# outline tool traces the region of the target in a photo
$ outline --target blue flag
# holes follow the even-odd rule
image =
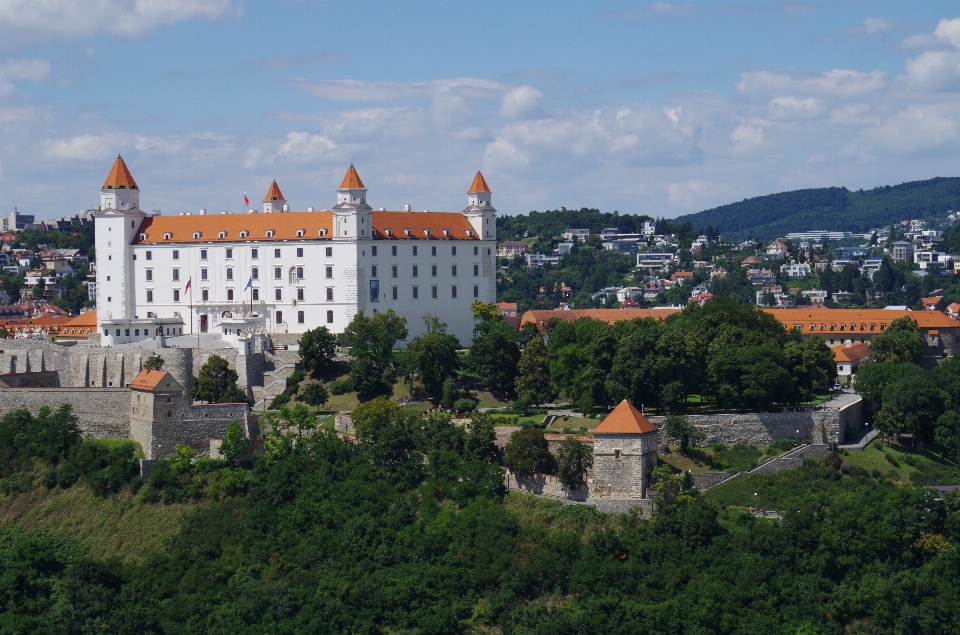
[[[248,280],[247,284],[244,289],[244,291],[247,289],[251,288],[252,284],[252,278],[251,276]]]

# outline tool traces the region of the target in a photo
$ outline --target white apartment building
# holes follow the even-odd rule
[[[429,212],[373,210],[366,200],[367,191],[352,164],[337,191],[337,203],[331,210],[292,212],[274,180],[264,200],[262,213],[252,210],[245,214],[182,213],[176,216],[148,215],[139,208],[139,189],[122,158],[118,157],[101,191],[101,210],[96,214],[97,296],[98,320],[105,346],[170,335],[212,332],[241,338],[253,333],[299,333],[323,325],[340,334],[359,310],[368,314],[392,309],[407,320],[408,340],[425,332],[424,315],[437,316],[464,345],[471,341],[473,328],[470,306],[474,301],[496,302],[496,214],[489,188],[479,172],[468,192],[468,206],[461,212]]]

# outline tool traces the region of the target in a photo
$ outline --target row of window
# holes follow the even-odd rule
[[[371,302],[378,302],[380,298],[379,281],[371,280],[370,296]],[[330,302],[334,301],[334,291],[333,287],[327,287],[325,295],[326,301]],[[260,290],[256,288],[251,288],[251,301],[260,301]],[[283,300],[283,290],[277,287],[274,291],[274,300],[279,302]],[[299,287],[296,291],[296,301],[305,301],[305,290]],[[179,289],[172,290],[173,302],[177,303],[181,302],[181,293]],[[148,289],[146,293],[146,303],[154,303],[154,290]],[[232,289],[226,289],[226,301],[234,301],[236,292]],[[205,302],[209,301],[209,290],[201,289],[201,301]],[[392,289],[392,300],[399,300],[399,288],[395,286]],[[412,286],[412,299],[419,299],[419,287]],[[433,299],[438,299],[438,288],[435,284],[431,289],[431,295]],[[451,298],[458,298],[457,285],[452,285],[451,290]],[[479,286],[473,285],[473,298],[479,298]]]
[[[165,335],[182,335],[183,331],[182,327],[167,327]],[[124,331],[124,337],[130,337],[131,333],[131,329],[127,327]],[[143,336],[149,336],[151,331],[144,327],[143,332]],[[139,337],[141,329],[138,328],[134,329],[134,336]],[[115,336],[119,337],[121,334],[121,329],[117,328],[115,331]],[[90,385],[94,385],[92,381]],[[107,333],[109,336],[109,331]]]
[[[295,280],[304,280],[304,267],[296,267],[294,272]],[[225,269],[226,280],[230,281],[234,280],[234,270],[231,266]],[[283,278],[282,267],[274,267],[274,279],[279,280]],[[259,280],[259,267],[251,267],[251,280]],[[172,268],[172,281],[181,281],[179,268]],[[200,274],[200,280],[209,280],[209,270],[201,267]],[[333,266],[325,266],[325,276],[329,279],[333,279]],[[154,280],[152,269],[145,269],[145,279],[149,282]],[[391,265],[391,277],[398,278],[398,265]],[[412,265],[412,277],[419,277],[419,265]],[[438,277],[438,265],[431,265],[431,277]],[[458,277],[458,265],[451,265],[451,277]],[[473,264],[473,277],[479,277],[479,264]],[[371,270],[372,277],[378,277],[378,265],[372,265]]]
[[[829,324],[829,329],[827,328],[827,324],[821,323],[818,330],[816,324],[809,324],[809,332],[822,331],[837,331],[837,323]],[[856,323],[849,323],[849,331],[858,331]],[[860,331],[867,331],[867,323],[860,323],[859,328]],[[803,324],[794,324],[793,329],[803,331]],[[839,331],[847,331],[846,324],[841,323],[839,326]],[[876,324],[872,322],[869,326],[869,331],[876,331]],[[885,331],[885,323],[881,323],[878,330]]]
[[[378,278],[378,265],[371,265],[371,278]],[[391,278],[398,278],[398,265],[391,265]],[[412,277],[419,277],[419,265],[412,265]],[[437,277],[438,273],[438,265],[431,265],[431,277]],[[451,277],[457,277],[458,273],[458,265],[451,265]],[[473,264],[473,277],[479,277],[479,264]]]
[[[251,259],[259,259],[259,248],[252,248],[250,253]],[[208,249],[200,249],[200,260],[208,260]],[[172,260],[180,260],[180,250],[172,250]],[[304,257],[304,250],[301,246],[296,249],[296,257],[300,258]],[[233,248],[226,248],[226,259],[232,259],[234,250]],[[281,258],[281,248],[274,248],[274,258]],[[152,260],[152,251],[149,250],[145,251],[145,260]],[[332,247],[327,247],[325,250],[326,257],[332,257]]]
[[[250,255],[251,259],[259,259],[259,248],[251,248]],[[226,259],[232,259],[234,256],[234,248],[226,248],[225,253]],[[200,249],[200,260],[208,260],[208,249]],[[304,248],[296,247],[296,257],[300,258],[304,257]],[[333,247],[325,247],[325,257],[333,257]],[[172,260],[180,260],[180,250],[172,250]],[[375,257],[378,256],[378,246],[371,246],[371,255]],[[391,256],[398,256],[398,246],[391,246]],[[282,252],[280,248],[274,248],[274,258],[280,258]],[[149,250],[145,251],[145,260],[152,260],[152,251]],[[412,256],[418,256],[418,246],[414,245],[412,248]],[[431,246],[431,256],[437,256],[437,246]],[[457,246],[451,246],[451,256],[457,256]],[[473,256],[479,256],[479,247],[474,245],[473,250]],[[487,255],[491,254],[490,248],[487,248]]]
[[[279,310],[275,312],[275,324],[283,324],[283,312]],[[297,324],[305,324],[305,312],[301,310],[297,312]],[[331,325],[334,321],[334,313],[331,309],[326,312],[326,323]]]

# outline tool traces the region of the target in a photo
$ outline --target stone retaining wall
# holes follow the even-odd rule
[[[729,473],[688,473],[688,480],[689,486],[700,491],[704,491],[738,474],[736,471]]]
[[[519,476],[506,469],[505,480],[508,491],[521,491],[559,499],[579,501],[587,501],[591,495],[589,482],[585,487],[568,490],[559,480],[556,476],[544,474],[535,474],[531,476]]]
[[[130,408],[130,390],[125,388],[68,388],[61,387],[39,388],[6,388],[0,385],[0,416],[12,410],[26,409],[35,415],[42,407],[47,406],[55,410],[63,404],[69,404],[79,420],[78,424],[84,436],[95,438],[128,438],[130,430],[129,412]]]

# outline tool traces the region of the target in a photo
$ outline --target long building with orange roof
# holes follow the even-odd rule
[[[241,338],[250,332],[301,333],[321,325],[341,334],[356,313],[393,310],[407,319],[410,339],[425,331],[423,315],[437,317],[466,345],[472,338],[471,302],[496,302],[496,209],[492,206],[490,188],[479,172],[468,189],[468,207],[458,212],[374,210],[367,200],[367,188],[352,164],[337,190],[337,204],[326,210],[292,211],[275,180],[271,183],[261,209],[239,214],[182,213],[168,216],[150,215],[140,210],[138,185],[121,157],[117,158],[101,190],[101,208],[95,217],[96,225],[98,322],[105,346],[171,335],[210,332]]]
[[[925,340],[924,365],[931,366],[944,358],[951,357],[960,346],[960,323],[940,311],[916,311],[885,309],[836,309],[822,308],[800,309],[783,309],[763,308],[789,329],[799,330],[803,335],[821,337],[829,346],[869,344],[873,336],[885,331],[893,320],[907,316],[917,324]],[[545,333],[548,323],[553,319],[572,321],[583,318],[597,319],[611,324],[617,321],[651,317],[662,321],[680,310],[671,308],[659,309],[604,309],[566,310],[530,310],[523,314],[520,325],[530,322],[534,323],[540,332]]]

